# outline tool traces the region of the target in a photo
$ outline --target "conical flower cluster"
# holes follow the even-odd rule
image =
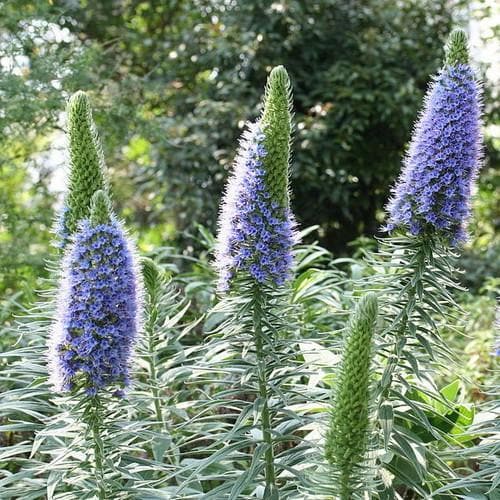
[[[370,367],[373,348],[373,339],[377,315],[377,297],[371,293],[362,298],[348,324],[342,358],[335,383],[330,421],[325,444],[325,456],[336,472],[335,482],[341,500],[350,500],[354,492],[361,492],[365,475],[363,469],[369,438],[370,383],[371,373]]]
[[[70,164],[70,169],[68,183],[68,190],[57,222],[56,233],[58,237],[60,246],[64,248],[78,227],[79,221],[89,217],[91,199],[94,193],[99,190],[107,191],[107,185],[104,172],[105,168],[104,160],[98,134],[92,117],[92,113],[88,97],[84,92],[78,91],[70,98],[67,108],[67,121]]]
[[[292,248],[296,239],[294,219],[289,207],[288,190],[290,135],[291,128],[289,79],[283,67],[276,67],[270,74],[267,86],[263,116],[257,123],[248,125],[241,142],[233,173],[228,183],[220,216],[216,255],[216,267],[219,273],[219,290],[228,290],[233,279],[240,275],[248,276],[258,284],[282,285],[289,278],[292,265]]]
[[[425,107],[417,124],[403,171],[393,191],[393,197],[388,206],[389,218],[387,229],[391,231],[399,227],[406,228],[412,235],[433,234],[442,235],[454,245],[466,239],[466,224],[470,214],[471,190],[479,167],[481,154],[480,115],[480,91],[472,69],[468,62],[467,38],[462,30],[455,30],[450,36],[445,64],[430,88],[425,101]]]
[[[63,260],[61,285],[56,320],[52,334],[49,356],[51,379],[56,391],[68,391],[82,388],[92,396],[102,389],[109,387],[119,391],[130,384],[130,363],[134,344],[138,331],[141,313],[140,309],[141,289],[133,251],[122,228],[110,213],[108,198],[101,190],[92,197],[91,217],[81,221]]]

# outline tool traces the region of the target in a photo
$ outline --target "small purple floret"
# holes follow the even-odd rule
[[[387,230],[391,231],[399,227],[404,227],[412,234],[436,233],[445,236],[453,245],[467,240],[466,225],[470,215],[471,190],[479,168],[481,156],[481,149],[479,87],[471,67],[467,63],[443,68],[428,92],[423,112],[416,126],[402,173],[393,191],[393,197],[388,206],[389,218]]]
[[[229,180],[220,215],[215,264],[219,274],[218,288],[222,291],[228,290],[232,279],[242,272],[260,284],[267,283],[281,286],[290,276],[292,264],[292,248],[296,240],[295,224],[293,216],[289,208],[280,206],[277,202],[272,200],[266,186],[263,159],[267,155],[263,142],[264,136],[258,124],[249,124],[247,131],[243,135],[233,174]]]
[[[63,249],[70,236],[67,231],[66,226],[66,215],[69,209],[65,203],[60,210],[57,216],[54,227],[53,231],[56,238],[54,242],[54,246]]]
[[[63,261],[61,286],[56,317],[49,348],[49,365],[52,383],[56,391],[67,391],[83,387],[88,395],[94,395],[109,385],[114,391],[130,385],[130,366],[133,347],[138,332],[140,316],[140,291],[133,253],[120,225],[115,221],[94,226],[86,219],[81,224],[78,232],[74,236],[74,242],[67,252]]]

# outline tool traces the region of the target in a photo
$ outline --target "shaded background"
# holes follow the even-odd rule
[[[50,251],[50,227],[64,182],[65,159],[64,110],[68,95],[80,88],[90,93],[107,159],[118,211],[134,229],[145,252],[159,245],[174,245],[189,253],[198,251],[191,236],[199,223],[213,232],[221,193],[244,121],[258,116],[263,85],[272,66],[284,63],[293,83],[296,125],[293,161],[293,206],[302,227],[319,224],[315,237],[336,255],[350,255],[378,231],[391,184],[396,175],[426,88],[442,61],[444,40],[454,24],[481,27],[474,40],[484,43],[498,34],[493,1],[410,0],[226,1],[212,0],[0,1],[0,292],[3,315],[10,315],[8,303],[27,302],[45,274],[44,262]],[[485,76],[485,123],[488,134],[486,160],[475,205],[474,238],[461,262],[467,271],[462,280],[474,291],[480,291],[489,277],[498,275],[498,170],[498,146],[492,136],[498,121],[494,85],[477,51],[476,68]]]

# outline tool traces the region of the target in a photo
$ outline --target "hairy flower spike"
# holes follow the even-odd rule
[[[325,457],[337,473],[336,481],[338,486],[338,493],[341,500],[353,499],[353,492],[362,492],[363,484],[359,478],[363,476],[363,466],[368,446],[369,434],[370,380],[370,366],[372,354],[373,338],[377,316],[377,299],[374,293],[369,293],[362,298],[350,319],[347,330],[342,358],[335,384],[330,421],[325,444]]]
[[[70,162],[70,168],[68,190],[58,224],[57,233],[61,241],[62,248],[68,243],[70,238],[77,230],[79,221],[90,216],[90,202],[94,193],[99,190],[108,191],[104,173],[104,160],[96,128],[92,118],[92,114],[88,96],[83,92],[79,91],[70,98],[67,109],[68,131]]]
[[[219,290],[228,290],[232,279],[242,273],[260,284],[282,285],[289,277],[292,264],[292,247],[296,239],[294,219],[289,207],[288,187],[290,134],[290,89],[286,71],[280,66],[272,71],[267,84],[264,111],[261,120],[248,126],[243,135],[233,173],[228,183],[219,221],[219,229],[216,253],[216,266],[219,273]]]
[[[140,324],[141,308],[141,287],[132,249],[120,225],[110,214],[109,201],[103,191],[98,191],[92,199],[92,211],[89,218],[81,221],[71,246],[67,248],[62,267],[62,282],[57,313],[49,348],[49,363],[52,383],[56,391],[67,391],[83,388],[90,396],[109,386],[119,391],[130,384],[130,365],[133,347]]]
[[[479,88],[472,69],[468,64],[467,41],[463,31],[455,30],[450,36],[445,65],[428,91],[423,112],[416,126],[402,173],[393,191],[393,197],[388,206],[389,218],[387,229],[391,231],[399,227],[404,227],[414,235],[436,233],[443,236],[453,245],[466,240],[466,224],[470,214],[470,200],[472,187],[480,164],[481,150]]]

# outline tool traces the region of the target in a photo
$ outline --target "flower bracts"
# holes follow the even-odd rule
[[[364,467],[369,441],[369,427],[371,363],[374,331],[377,317],[377,299],[375,294],[369,293],[362,298],[349,321],[345,338],[343,354],[335,382],[330,420],[325,443],[325,457],[335,472],[334,480],[340,500],[350,500],[355,492],[362,493],[364,482]]]
[[[70,162],[70,169],[68,183],[68,191],[66,195],[56,230],[60,246],[64,248],[77,229],[79,221],[89,216],[91,199],[96,190],[103,190],[107,192],[107,184],[104,173],[104,160],[96,128],[92,118],[92,113],[87,95],[80,91],[73,95],[69,101],[67,109],[67,121]]]
[[[62,284],[59,297],[57,315],[52,335],[49,356],[51,380],[56,391],[67,391],[83,388],[90,396],[107,387],[120,391],[130,383],[130,363],[134,343],[139,329],[141,289],[133,251],[120,225],[110,213],[108,198],[99,190],[92,199],[92,209],[89,219],[84,219],[79,225],[72,244],[67,250],[62,264]]]
[[[258,284],[282,285],[289,277],[292,264],[292,247],[295,241],[295,222],[289,207],[288,187],[290,136],[290,90],[288,76],[283,67],[277,67],[271,72],[267,84],[264,110],[261,120],[249,125],[243,135],[232,175],[228,183],[220,215],[215,264],[219,274],[219,290],[224,291],[229,290],[232,280],[238,275],[248,276]]]
[[[463,31],[456,30],[451,33],[446,50],[445,65],[430,88],[425,101],[425,106],[416,127],[402,173],[393,191],[393,197],[388,206],[389,218],[387,229],[391,231],[399,227],[406,228],[412,235],[437,234],[444,236],[452,245],[466,240],[466,224],[470,214],[471,189],[479,167],[481,154],[480,113],[480,90],[472,69],[468,62],[467,38]]]

